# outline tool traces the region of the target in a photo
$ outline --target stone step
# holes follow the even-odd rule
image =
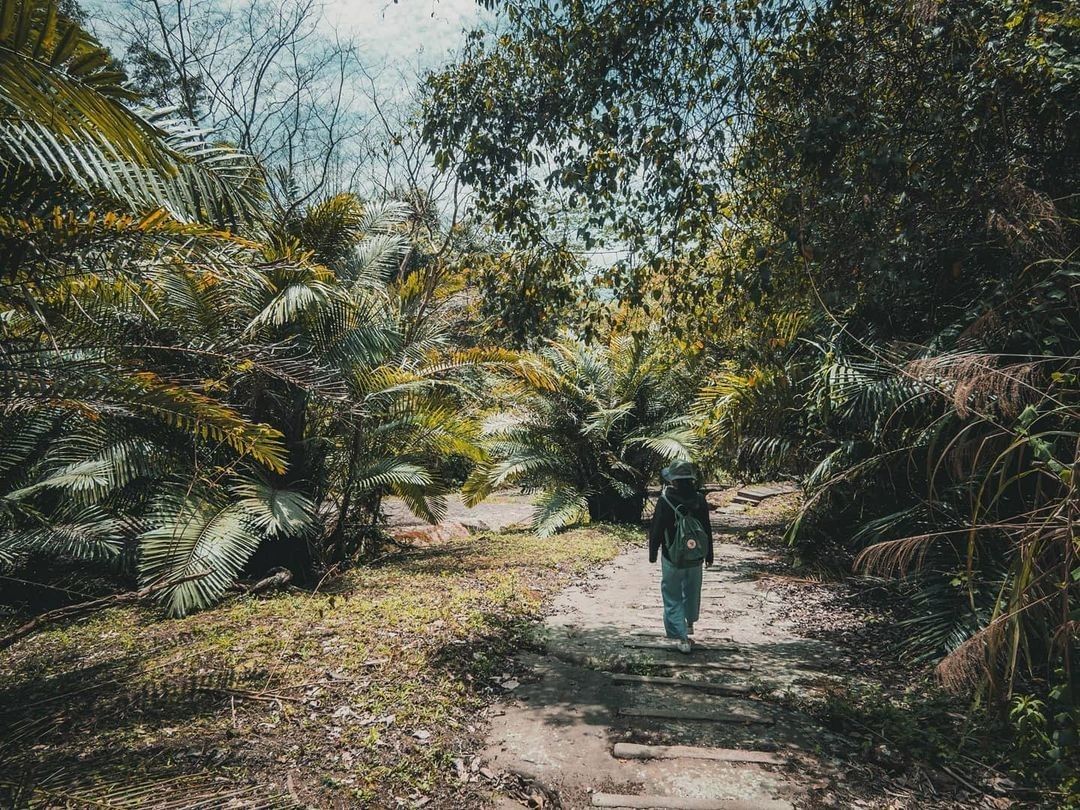
[[[737,696],[742,696],[750,694],[751,690],[748,686],[737,684],[725,684],[707,681],[697,681],[684,678],[615,673],[611,676],[614,683],[635,683],[662,686],[687,687],[715,693]]]
[[[766,498],[769,497],[769,493],[761,490],[748,489],[738,491],[733,501],[759,503]]]
[[[794,806],[785,801],[769,799],[722,799],[652,795],[637,795],[594,793],[592,797],[592,806],[604,808],[624,808],[624,810],[790,810]]]
[[[756,499],[742,495],[738,495],[732,499],[731,503],[743,506],[757,506],[765,498]]]
[[[739,749],[712,748],[676,745],[648,745],[632,743],[615,743],[612,754],[619,759],[691,759],[743,763],[782,764],[784,760],[776,754],[766,751]]]
[[[798,486],[791,482],[779,482],[779,483],[749,486],[738,489],[736,493],[736,497],[743,497],[753,499],[760,501],[768,497],[796,492],[798,491]]]
[[[620,716],[688,721],[738,724],[747,725],[772,725],[776,722],[771,718],[759,715],[731,712],[717,713],[700,712],[685,710],[628,707],[624,707],[618,711]]]

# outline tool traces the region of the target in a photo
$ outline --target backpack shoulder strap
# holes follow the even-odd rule
[[[668,496],[666,486],[661,493],[661,497],[667,504],[677,515],[681,516],[681,512],[680,507],[673,502]]]

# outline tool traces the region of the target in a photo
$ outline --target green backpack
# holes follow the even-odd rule
[[[670,563],[678,568],[688,568],[701,564],[707,557],[708,533],[699,520],[690,513],[685,506],[674,503],[664,490],[661,496],[675,514],[674,538],[667,532],[665,545]]]

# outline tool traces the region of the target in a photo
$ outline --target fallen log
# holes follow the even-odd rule
[[[238,585],[236,589],[247,595],[251,595],[284,588],[291,583],[293,575],[289,569],[281,567],[269,569],[267,576],[260,580],[249,586]]]

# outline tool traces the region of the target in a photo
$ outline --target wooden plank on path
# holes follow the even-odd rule
[[[689,759],[745,763],[780,764],[784,761],[776,754],[768,751],[716,748],[674,745],[647,745],[631,743],[616,743],[613,750],[614,757],[624,759]]]
[[[660,676],[653,676],[617,673],[611,676],[614,683],[637,683],[664,686],[687,687],[718,693],[738,696],[750,694],[750,688],[744,685],[736,684],[724,684],[715,682],[690,680],[683,678]]]
[[[775,721],[771,718],[758,715],[751,715],[740,713],[710,713],[685,710],[626,707],[619,710],[620,716],[690,721],[751,725],[755,724],[766,725],[773,725]]]
[[[638,649],[653,649],[675,651],[676,649],[674,640],[666,642],[658,641],[643,641],[628,641],[623,643],[623,647]],[[738,652],[738,648],[734,646],[694,644],[694,650],[701,651],[715,651]]]
[[[715,631],[701,630],[701,632],[695,634],[694,639],[702,638],[710,642],[725,642],[730,644],[734,644],[734,638],[727,636],[711,635]],[[664,633],[653,630],[634,630],[629,635],[645,638],[666,639],[667,637]]]
[[[668,668],[681,668],[711,670],[723,670],[748,672],[752,670],[752,665],[741,663],[707,662],[677,661],[667,661],[649,660],[644,662],[650,666]]]
[[[621,794],[593,793],[591,806],[605,808],[623,808],[627,810],[790,810],[793,806],[786,801],[767,799],[722,799],[636,794],[637,795]]]

